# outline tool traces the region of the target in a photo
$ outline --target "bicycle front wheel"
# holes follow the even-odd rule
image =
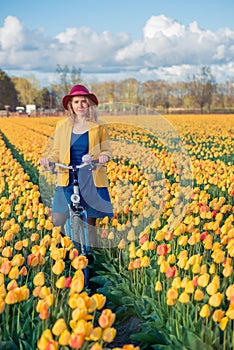
[[[82,219],[81,219],[79,215],[73,215],[72,220],[72,233],[73,239],[75,246],[77,246],[78,249],[81,254],[85,255],[86,251],[85,250],[84,227],[84,223]]]

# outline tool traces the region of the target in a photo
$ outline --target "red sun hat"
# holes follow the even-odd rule
[[[71,90],[69,94],[65,96],[64,97],[62,101],[63,106],[67,111],[67,105],[70,99],[75,96],[88,96],[97,106],[98,104],[98,100],[95,94],[89,92],[89,91],[85,86],[81,85],[75,85]]]

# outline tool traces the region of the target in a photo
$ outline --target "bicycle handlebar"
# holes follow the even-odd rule
[[[54,172],[54,168],[56,167],[65,168],[63,169],[73,170],[82,168],[87,166],[91,166],[91,169],[95,169],[97,165],[98,166],[102,166],[106,165],[103,163],[99,163],[99,162],[98,158],[97,160],[91,160],[88,162],[84,162],[79,165],[74,165],[76,166],[70,165],[66,165],[62,163],[54,162],[49,162],[49,166],[52,168],[52,172]]]

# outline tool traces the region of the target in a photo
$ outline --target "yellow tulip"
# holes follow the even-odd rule
[[[150,266],[150,258],[147,256],[143,256],[141,259],[141,267],[145,268]]]
[[[102,339],[104,342],[108,342],[109,343],[113,341],[116,335],[116,329],[115,329],[111,327],[107,327],[109,328],[105,328],[102,335]]]
[[[211,274],[215,274],[216,270],[215,264],[213,262],[210,267],[209,272]]]
[[[60,335],[58,342],[60,345],[65,346],[69,345],[70,340],[70,336],[71,336],[69,331],[66,328]]]
[[[70,285],[70,289],[71,293],[78,292],[76,293],[80,293],[83,290],[84,286],[84,277],[82,278],[74,278],[73,276],[73,278]]]
[[[225,277],[231,277],[233,273],[233,267],[230,265],[226,265],[223,270],[222,273]]]
[[[53,337],[51,331],[48,329],[46,329],[42,334],[40,338],[37,343],[37,346],[39,350],[45,350],[50,341],[53,341]]]
[[[62,289],[65,288],[65,284],[66,280],[65,276],[61,276],[56,282],[56,286],[58,289]]]
[[[198,289],[195,291],[194,298],[194,300],[198,301],[202,301],[204,298],[204,294],[202,290]]]
[[[160,281],[157,281],[155,285],[155,291],[157,292],[162,291],[162,285]]]
[[[118,245],[119,250],[120,249],[124,249],[126,244],[125,239],[121,239]]]
[[[206,287],[209,281],[210,277],[211,276],[207,273],[204,274],[198,277],[198,285],[201,287]]]
[[[28,300],[30,295],[30,291],[28,287],[25,285],[19,288],[19,301],[23,301]]]
[[[230,305],[227,311],[226,312],[226,316],[230,319],[234,320],[234,304],[230,304]]]
[[[225,330],[228,324],[229,320],[229,318],[227,317],[223,317],[220,321],[220,328],[223,332]]]
[[[211,283],[207,285],[206,290],[209,295],[213,295],[216,294],[219,288],[219,285],[216,283],[212,281]]]
[[[65,262],[61,259],[60,259],[56,261],[52,268],[53,273],[57,275],[60,275],[63,271],[65,267]]]
[[[101,294],[96,293],[92,295],[91,298],[94,299],[95,299],[97,306],[96,305],[97,310],[101,310],[105,304],[106,302],[106,296],[105,296]]]
[[[181,288],[181,281],[180,277],[175,277],[172,283],[172,287],[177,289]]]
[[[182,292],[181,295],[180,295],[178,300],[180,301],[178,302],[184,303],[188,303],[190,300],[189,294],[185,292]]]
[[[221,321],[225,314],[225,312],[220,309],[216,310],[215,310],[212,317],[215,323],[216,321],[217,323]]]
[[[194,285],[193,281],[188,281],[188,282],[185,287],[185,292],[191,294],[194,292]]]
[[[0,301],[0,314],[2,314],[4,312],[5,308],[5,303],[1,298]]]
[[[225,293],[228,299],[229,300],[234,299],[234,284],[233,284],[229,286],[228,286]]]
[[[102,335],[102,328],[100,327],[97,327],[93,328],[93,329],[90,335],[90,339],[93,341],[97,341],[101,339]]]
[[[2,256],[7,258],[11,258],[12,256],[12,254],[13,248],[8,246],[4,248],[3,249],[1,253]]]
[[[52,333],[57,336],[60,336],[64,330],[66,330],[67,327],[65,322],[63,318],[61,318],[57,320],[54,325],[52,329]]]
[[[127,240],[130,241],[134,241],[136,238],[135,233],[133,228],[131,228],[128,233],[127,236]]]
[[[102,345],[97,342],[95,343],[91,346],[90,350],[103,350],[103,349]],[[115,348],[115,350],[118,350],[118,348]]]
[[[214,307],[216,307],[220,306],[220,305],[222,301],[223,297],[221,293],[217,293],[212,295],[211,296],[209,299],[209,304]]]
[[[38,274],[34,276],[33,282],[34,286],[43,286],[45,282],[45,281],[44,273],[42,272],[38,272],[40,273],[36,273]]]
[[[206,305],[203,305],[200,311],[200,316],[203,318],[208,318],[210,315],[210,309],[208,304],[204,304]]]
[[[167,298],[166,302],[168,306],[172,306],[175,305],[175,299],[173,299]]]
[[[51,290],[50,287],[43,286],[40,288],[40,292],[39,297],[43,299],[47,296],[51,294]]]

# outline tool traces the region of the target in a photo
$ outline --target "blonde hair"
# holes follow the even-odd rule
[[[96,108],[96,104],[87,96],[83,96],[87,103],[88,103],[89,107],[88,107],[85,119],[92,122],[97,122],[98,120],[98,116]],[[72,107],[72,99],[70,99],[67,104],[68,114],[68,116],[72,122],[74,122],[76,115]]]

